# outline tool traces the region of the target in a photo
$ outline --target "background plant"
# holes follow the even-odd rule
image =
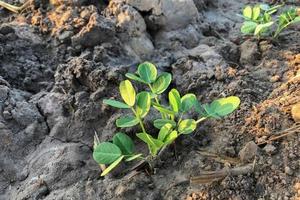
[[[282,7],[282,5],[278,5],[271,7],[266,4],[258,4],[254,6],[247,5],[242,12],[242,16],[245,20],[241,28],[241,32],[248,35],[253,35],[259,37],[264,36],[268,36],[272,35],[273,38],[276,38],[279,34],[281,32],[291,24],[299,22],[299,17],[295,8],[290,8],[281,14],[279,16],[275,21],[271,16],[277,12],[278,8]],[[277,28],[275,32],[271,30],[274,24],[275,24]]]
[[[130,80],[125,80],[120,83],[119,90],[123,101],[111,99],[104,99],[103,103],[117,108],[130,110],[132,114],[122,116],[116,120],[116,126],[122,128],[131,127],[139,124],[141,132],[135,134],[138,138],[147,144],[150,154],[146,158],[134,151],[134,143],[130,137],[123,133],[117,133],[113,138],[112,142],[101,142],[97,139],[95,140],[93,158],[100,164],[110,165],[103,171],[101,175],[104,176],[115,167],[123,160],[130,161],[137,159],[142,159],[148,161],[157,156],[158,152],[163,148],[172,143],[181,135],[186,135],[192,133],[196,128],[199,123],[208,118],[216,118],[218,119],[231,113],[240,105],[240,99],[234,96],[218,99],[209,104],[200,104],[195,94],[189,93],[182,96],[177,89],[173,88],[168,93],[168,105],[161,105],[161,94],[167,90],[171,82],[172,78],[171,73],[163,72],[158,75],[157,68],[151,62],[145,62],[139,65],[136,73],[127,73],[125,77],[143,84],[148,87],[148,91],[142,91],[137,93]],[[154,136],[146,132],[143,120],[149,112],[151,106],[161,114],[161,118],[157,119],[153,119],[153,125],[158,129],[158,135]],[[186,117],[191,110],[197,111],[198,115],[197,119]]]
[[[277,28],[274,34],[275,39],[284,29],[285,29],[289,26],[293,24],[298,23],[300,22],[300,16],[298,16],[298,13],[296,8],[290,8],[279,15],[278,24]]]

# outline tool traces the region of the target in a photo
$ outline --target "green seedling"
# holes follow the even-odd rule
[[[278,19],[274,20],[272,17],[273,14],[277,12],[278,8],[282,7],[282,5],[279,5],[271,7],[266,4],[258,4],[252,7],[248,5],[244,8],[241,16],[243,17],[245,21],[243,23],[241,30],[242,33],[248,35],[253,35],[259,38],[262,36],[271,36],[275,38],[286,28],[290,25],[299,22],[300,20],[299,16],[297,14],[297,9],[291,8],[279,15]],[[276,25],[277,28],[274,34],[272,27]]]
[[[263,35],[267,35],[271,30],[271,27],[274,23],[271,16],[273,13],[277,12],[277,9],[282,6],[280,5],[279,5],[271,7],[266,4],[258,4],[253,7],[249,6],[249,5],[244,8],[242,13],[243,15],[242,16],[245,20],[241,28],[241,32],[245,34],[257,36],[259,37]]]
[[[277,38],[280,33],[289,26],[293,24],[298,23],[300,22],[300,16],[298,16],[297,9],[295,8],[291,8],[279,15],[277,30],[275,31],[274,38]]]
[[[159,95],[163,93],[169,86],[171,82],[172,78],[171,74],[166,72],[161,73],[158,77],[157,74],[157,70],[154,64],[153,64],[149,62],[144,62],[138,66],[138,69],[136,74],[128,73],[125,74],[126,77],[135,81],[137,81],[144,84],[148,86],[150,90],[151,98],[155,99],[156,104],[160,106],[159,98],[158,100]],[[165,118],[165,114],[161,113],[163,118]]]
[[[216,100],[209,104],[205,104],[201,105],[195,94],[189,93],[181,96],[178,90],[174,88],[169,91],[168,95],[169,105],[164,105],[160,104],[161,94],[167,90],[171,82],[172,78],[171,74],[164,72],[158,75],[156,66],[149,62],[145,62],[139,65],[136,73],[127,73],[125,77],[148,86],[149,91],[142,91],[136,94],[136,91],[132,84],[129,80],[122,81],[119,87],[120,95],[123,101],[119,101],[112,99],[104,99],[103,103],[117,108],[130,110],[134,114],[123,116],[116,120],[116,126],[122,128],[131,127],[139,124],[141,131],[136,134],[138,138],[147,144],[150,154],[149,156],[145,157],[134,151],[134,144],[130,137],[123,133],[117,133],[113,138],[113,142],[104,142],[100,143],[99,139],[95,140],[93,158],[101,165],[110,165],[102,172],[101,176],[105,175],[115,167],[122,161],[131,161],[137,159],[142,159],[148,161],[157,156],[162,149],[171,144],[181,135],[186,135],[195,131],[199,123],[208,118],[214,118],[218,119],[231,113],[239,106],[240,102],[238,97],[233,96]],[[146,131],[143,121],[149,112],[151,107],[161,113],[161,118],[157,119],[153,119],[153,125],[159,130],[157,136],[153,136]],[[197,120],[186,116],[192,111],[196,111],[199,114]]]
[[[110,172],[113,168],[114,168],[124,159],[128,162],[136,159],[142,157],[142,154],[138,154],[134,153],[134,144],[131,138],[125,134],[123,133],[117,133],[113,138],[113,142],[105,142],[101,143],[97,142],[94,146],[94,148],[93,157],[96,162],[100,164],[111,164],[102,172],[101,176],[103,176]]]

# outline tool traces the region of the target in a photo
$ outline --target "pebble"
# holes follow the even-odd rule
[[[279,81],[280,80],[280,76],[279,75],[275,75],[270,78],[270,82],[274,83],[275,82]]]
[[[230,156],[234,156],[235,155],[235,151],[234,147],[230,146],[231,147],[226,147],[224,148],[225,152],[229,154]]]
[[[295,122],[300,122],[300,103],[297,103],[297,104],[293,106],[291,110],[292,116]]]
[[[12,119],[12,116],[10,112],[6,110],[4,112],[3,110],[3,115],[4,119],[8,120]]]
[[[247,163],[247,162],[251,162],[255,156],[257,152],[258,147],[255,142],[251,141],[249,142],[240,150],[239,155],[241,161]]]
[[[286,166],[285,169],[285,173],[289,175],[292,175],[293,173],[292,169],[290,167]]]
[[[267,144],[263,149],[266,153],[270,154],[274,154],[276,150],[276,147],[271,144]]]
[[[72,38],[70,37],[74,34],[73,33],[72,31],[65,31],[61,33],[58,37],[58,38],[60,41],[64,41],[70,38]]]

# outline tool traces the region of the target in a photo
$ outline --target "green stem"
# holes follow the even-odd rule
[[[280,28],[277,29],[273,37],[276,38],[277,38],[281,31],[291,24],[291,22],[288,23],[284,26]]]
[[[160,104],[159,101],[157,97],[154,97],[156,103],[160,106],[162,105]],[[152,86],[150,85],[152,84],[148,84],[149,87],[152,93],[154,93],[153,90]],[[161,115],[162,119],[165,119],[166,117],[162,112]]]
[[[207,120],[207,117],[203,117],[199,119],[196,121],[196,125],[197,124],[205,120],[206,118]]]
[[[133,112],[137,118],[142,129],[143,133],[146,133],[146,131],[144,127],[143,123],[140,117],[137,113],[134,108],[131,107],[131,108]]]
[[[182,119],[182,114],[183,116],[182,112],[180,116],[177,124],[181,124],[180,123]]]
[[[137,155],[139,154],[133,154],[129,155],[127,154],[123,154],[123,156],[127,157],[131,157]],[[142,156],[137,157],[137,159],[145,160],[146,158],[141,155]]]

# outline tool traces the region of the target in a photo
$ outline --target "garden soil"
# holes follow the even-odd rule
[[[242,20],[238,15],[244,5],[256,1],[236,0],[115,0],[106,1],[72,0],[67,1],[51,0],[33,0],[27,8],[17,15],[0,7],[0,200],[7,200],[104,200],[108,199],[145,200],[177,199],[198,200],[300,200],[299,106],[300,102],[300,27],[296,25],[281,34],[278,40],[263,39],[259,40],[243,36],[239,31]],[[134,72],[138,64],[146,60],[155,63],[160,71],[167,71],[173,74],[173,81],[170,88],[176,87],[183,93],[194,92],[203,104],[218,98],[233,95],[240,97],[241,104],[238,110],[224,119],[204,121],[191,135],[180,137],[176,143],[170,146],[153,168],[146,167],[130,170],[132,165],[123,164],[110,175],[100,178],[101,169],[92,157],[93,139],[96,132],[102,142],[110,140],[116,131],[120,131],[115,125],[115,121],[123,112],[102,104],[102,99],[111,97],[119,98],[118,85],[127,71]],[[133,136],[139,128],[122,130],[133,137],[138,149],[147,153],[147,146]],[[207,180],[199,179],[199,175],[215,174],[226,173]],[[23,0],[7,0],[10,4],[21,5]],[[288,1],[285,6],[300,6],[296,1]],[[156,132],[150,123],[146,126]],[[148,122],[154,116],[149,115]]]

